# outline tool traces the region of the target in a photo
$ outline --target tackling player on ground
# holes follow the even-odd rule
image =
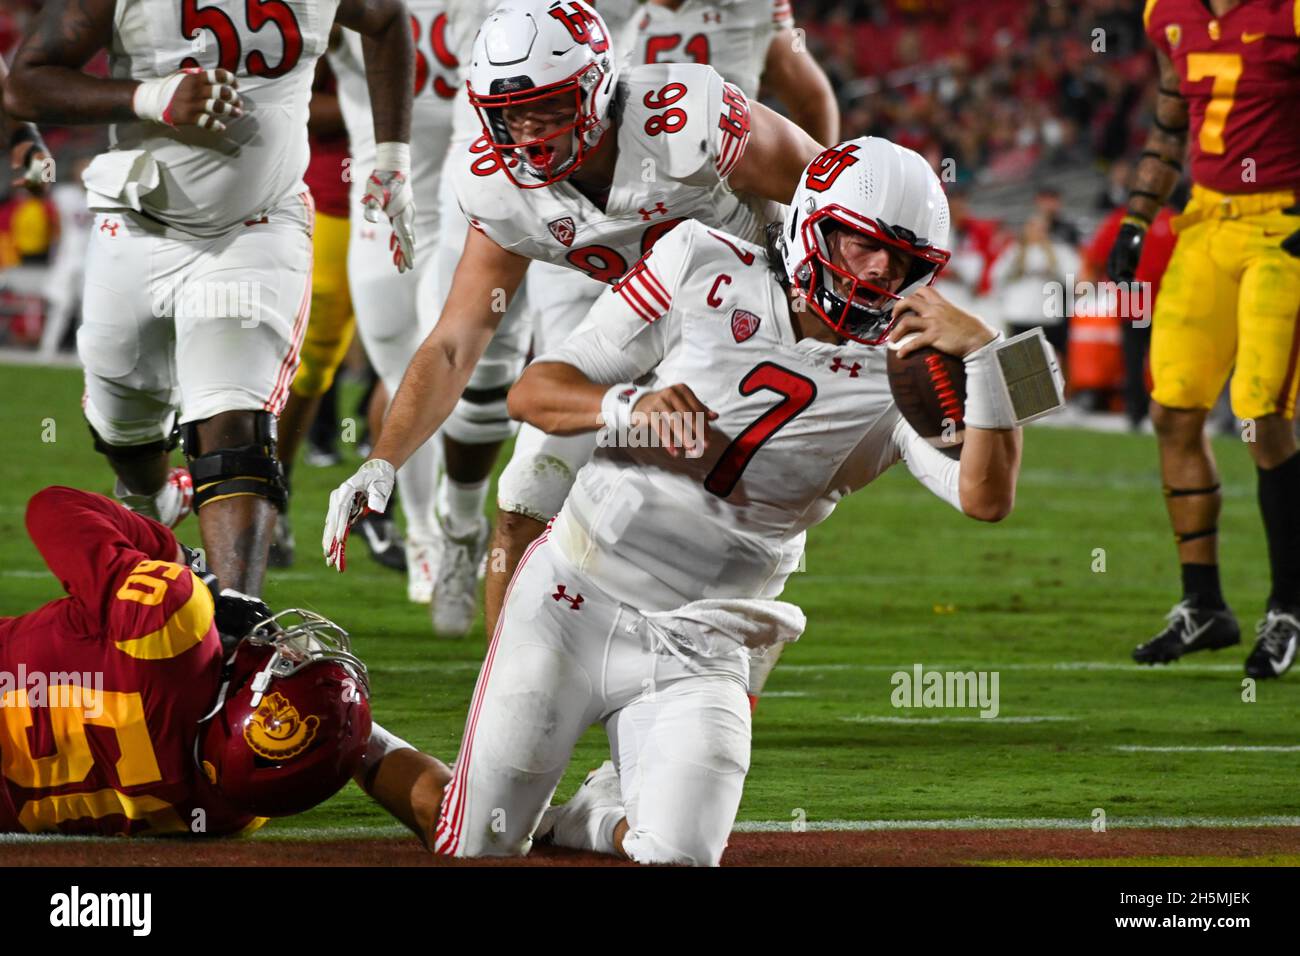
[[[78,349],[86,374],[85,412],[97,450],[106,455],[118,479],[118,496],[131,507],[173,525],[188,511],[190,481],[209,564],[231,586],[253,595],[260,592],[277,505],[286,493],[276,450],[275,422],[295,372],[306,315],[311,267],[312,205],[301,176],[307,165],[306,123],[312,74],[334,20],[364,35],[379,150],[366,201],[393,219],[399,268],[410,268],[412,207],[407,182],[413,58],[409,26],[401,0],[217,0],[202,6],[157,0],[50,0],[15,56],[4,99],[14,116],[66,124],[111,124],[112,149],[92,162],[84,177],[95,212]],[[95,78],[80,71],[93,55],[108,48],[111,78]],[[182,436],[190,473],[168,467],[177,432]]]
[[[455,856],[524,855],[537,835],[571,847],[622,854],[638,862],[716,865],[723,854],[749,766],[750,714],[745,695],[751,648],[796,640],[807,624],[801,609],[778,599],[799,558],[804,530],[828,517],[839,498],[868,484],[900,459],[934,493],[973,518],[995,522],[1011,512],[1020,460],[1020,420],[1061,404],[1061,385],[1040,338],[1002,346],[997,333],[927,288],[947,260],[947,207],[938,179],[920,155],[880,139],[857,139],[825,151],[807,168],[782,227],[772,227],[766,248],[692,221],[677,227],[598,300],[579,334],[533,363],[510,394],[511,412],[558,434],[603,430],[604,437],[552,525],[520,563],[478,682],[452,779],[428,757],[393,754],[393,780],[402,779],[417,830],[437,852]],[[967,375],[966,428],[960,462],[947,458],[901,418],[884,373],[887,340],[906,352],[928,345],[964,359]],[[576,799],[542,814],[580,736],[597,721],[608,733],[613,761],[592,774]],[[1017,408],[1002,377],[1003,348],[1023,348],[1033,357],[1033,384],[1052,400],[1044,409]],[[627,441],[638,416],[655,414],[659,440],[654,446]]]
[[[1231,372],[1231,402],[1257,469],[1259,502],[1268,541],[1272,588],[1245,671],[1251,677],[1280,677],[1293,663],[1300,638],[1300,459],[1294,433],[1300,339],[1300,128],[1287,116],[1300,94],[1300,9],[1293,0],[1147,0],[1143,17],[1159,63],[1160,84],[1154,125],[1138,168],[1127,217],[1110,255],[1109,272],[1118,281],[1132,281],[1146,230],[1178,182],[1190,137],[1193,192],[1186,211],[1171,221],[1178,238],[1156,305],[1151,341],[1152,417],[1158,437],[1166,503],[1182,567],[1183,597],[1168,615],[1168,627],[1132,652],[1139,664],[1166,663],[1194,651],[1237,645],[1240,629],[1220,590],[1216,528],[1221,506],[1219,479],[1204,424]]]

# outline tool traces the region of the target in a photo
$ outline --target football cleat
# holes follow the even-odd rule
[[[1280,677],[1292,666],[1300,639],[1300,620],[1295,615],[1278,610],[1269,610],[1265,619],[1257,625],[1257,641],[1245,664],[1245,672],[1249,677],[1262,678]]]
[[[295,543],[287,512],[277,512],[276,524],[268,553],[268,566],[275,568],[287,568],[293,566],[295,551]]]
[[[1166,628],[1153,638],[1134,649],[1132,656],[1136,662],[1144,664],[1158,664],[1172,662],[1189,653],[1204,650],[1216,650],[1240,643],[1240,629],[1231,609],[1214,610],[1198,608],[1185,600],[1175,605],[1168,614]]]
[[[544,812],[540,823],[534,835],[534,842],[591,851],[611,853],[616,851],[613,847],[599,845],[605,837],[600,833],[612,810],[624,811],[619,777],[612,761],[607,760],[598,768],[590,772],[582,785],[570,800],[563,804],[550,806]]]
[[[408,580],[408,601],[419,604],[429,604],[433,598],[434,581],[439,559],[438,547],[435,542],[419,542],[408,538],[405,544],[405,557]]]
[[[408,566],[404,541],[391,518],[383,514],[370,512],[363,515],[354,526],[353,531],[361,534],[372,558],[381,565],[394,571],[405,572]]]
[[[483,518],[474,532],[465,537],[453,538],[442,531],[441,558],[433,586],[431,618],[434,632],[437,636],[460,638],[469,632],[478,611],[478,571],[487,551],[489,528],[487,520]]]
[[[170,528],[174,528],[192,511],[193,499],[193,486],[189,470],[184,467],[173,467],[169,472],[162,488],[153,495],[135,494],[130,492],[119,478],[115,485],[114,494],[121,504],[136,513],[160,522]]]

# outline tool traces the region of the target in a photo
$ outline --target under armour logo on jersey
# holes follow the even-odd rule
[[[373,229],[364,227],[360,230],[359,237],[365,241],[371,241],[377,238],[377,232]]]
[[[666,215],[668,210],[662,201],[658,201],[653,209],[648,210],[641,207],[638,211],[642,217],[642,221],[649,221],[653,215]]]
[[[849,144],[842,147],[831,147],[819,154],[808,167],[805,184],[808,189],[815,192],[823,192],[830,188],[841,173],[847,168],[857,163],[860,159],[853,154],[860,148],[857,144]]]
[[[760,317],[753,313],[742,309],[738,309],[733,312],[731,319],[731,328],[733,337],[737,343],[744,342],[755,333],[760,323]]]
[[[570,217],[562,217],[548,223],[548,227],[553,236],[566,247],[572,246],[576,233],[575,221]]]
[[[558,601],[563,600],[569,602],[570,609],[575,611],[579,610],[584,598],[580,593],[575,596],[567,595],[565,584],[556,584],[557,591],[552,596],[554,600]]]
[[[261,224],[268,224],[269,220],[267,216],[265,215],[258,219],[247,220],[243,222],[246,227],[250,227]]]
[[[109,233],[111,237],[115,238],[121,223],[115,220],[108,219],[103,221],[100,226],[100,231]]]
[[[831,372],[837,372],[843,370],[848,371],[850,379],[859,377],[859,372],[862,367],[859,363],[855,362],[850,366],[844,365],[841,358],[837,356],[834,359],[830,367]]]

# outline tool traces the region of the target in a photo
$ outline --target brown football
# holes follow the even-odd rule
[[[895,343],[891,343],[887,355],[887,371],[892,395],[903,417],[919,435],[940,451],[955,459],[960,458],[964,434],[964,411],[966,392],[966,377],[963,360],[929,347],[923,347],[900,359]]]

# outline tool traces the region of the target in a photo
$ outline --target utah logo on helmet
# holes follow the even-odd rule
[[[611,127],[610,109],[616,85],[617,67],[607,27],[597,12],[581,0],[512,0],[492,11],[475,37],[466,83],[468,98],[480,117],[489,148],[495,153],[506,175],[520,188],[538,188],[557,182],[578,167]],[[572,108],[572,118],[544,136],[516,141],[507,126],[505,110],[542,106],[562,114]]]
[[[879,137],[862,137],[825,149],[805,169],[788,210],[776,245],[789,286],[806,302],[808,308],[843,337],[867,345],[881,345],[894,324],[893,303],[933,282],[948,260],[949,210],[939,179],[922,155]],[[832,263],[828,238],[835,230],[850,230],[896,252],[907,263],[901,283],[893,290],[855,276]]]

